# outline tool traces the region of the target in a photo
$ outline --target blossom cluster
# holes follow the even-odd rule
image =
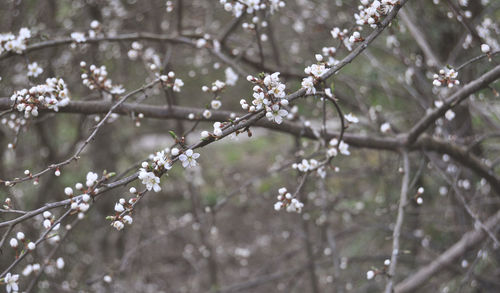
[[[335,47],[323,47],[322,49],[322,53],[323,57],[320,58],[321,57],[316,56],[317,61],[319,59],[319,61],[324,60],[328,66],[334,66],[338,64],[339,62],[335,57],[336,51],[337,51]],[[326,57],[326,61],[325,59]]]
[[[434,77],[433,84],[434,86],[439,87],[443,85],[449,87],[447,88],[452,88],[453,86],[461,84],[460,83],[458,79],[457,81],[458,74],[459,73],[452,68],[446,67],[439,71],[439,74],[434,74],[433,79]]]
[[[349,31],[346,29],[341,29],[337,27],[334,27],[330,32],[332,36],[334,39],[338,39],[343,42],[344,46],[350,51],[352,50],[352,45],[350,41],[350,37],[347,37]]]
[[[122,230],[126,224],[133,224],[133,219],[131,214],[135,205],[142,195],[147,191],[153,190],[155,192],[161,191],[160,178],[163,174],[172,168],[172,163],[175,158],[182,162],[183,168],[194,167],[197,165],[196,159],[200,157],[199,153],[194,153],[192,149],[188,149],[184,152],[181,153],[179,149],[174,147],[173,149],[167,148],[150,155],[151,163],[146,162],[142,162],[138,177],[146,188],[145,192],[137,192],[136,187],[131,187],[129,191],[134,197],[130,198],[128,201],[121,197],[114,207],[115,215],[106,217],[107,219],[112,221],[111,226],[118,230]]]
[[[308,76],[304,78],[303,79],[301,84],[302,88],[306,89],[306,94],[315,94],[316,90],[315,86],[318,81],[319,81],[321,77],[328,69],[327,65],[323,62],[321,62],[322,60],[322,56],[318,54],[316,57],[319,62],[318,64],[313,64],[310,66],[306,67],[304,71]]]
[[[102,27],[98,20],[93,20],[90,24],[90,30],[88,30],[87,36],[85,33],[81,32],[72,32],[70,36],[73,41],[77,43],[84,43],[87,41],[87,37],[91,39],[96,37],[101,33],[102,29]]]
[[[478,34],[486,43],[489,49],[492,48],[490,49],[496,50],[494,51],[500,50],[500,45],[498,36],[500,35],[500,28],[497,23],[496,23],[490,18],[487,17],[483,19],[483,20],[480,24],[476,26],[476,29]],[[486,52],[482,51],[485,53],[488,53]]]
[[[234,86],[238,80],[239,79],[238,75],[231,67],[227,67],[224,72],[225,74],[226,79],[225,83],[230,86]]]
[[[381,18],[389,13],[399,2],[399,0],[377,0],[373,1],[367,0],[360,0],[361,4],[358,7],[359,12],[354,15],[356,20],[356,24],[361,25],[369,24],[372,28],[376,28],[376,25],[380,22]]]
[[[163,172],[170,170],[172,166],[170,154],[173,156],[177,155],[179,152],[177,148],[172,149],[166,148],[165,150],[159,151],[154,154],[150,156],[152,163],[142,162],[138,177],[146,187],[147,190],[154,190],[154,192],[158,192],[161,190],[160,183],[160,177]]]
[[[0,34],[0,53],[1,55],[4,51],[9,52],[14,52],[20,55],[26,48],[27,41],[31,36],[31,31],[27,28],[21,28],[17,36],[11,33],[6,33]]]
[[[395,6],[399,4],[399,0],[360,0],[361,3],[358,7],[358,12],[354,14],[355,21],[358,26],[369,25],[373,28],[376,28],[384,16],[388,14]],[[342,29],[335,27],[331,30],[331,34],[334,39],[338,39],[343,42],[344,46],[350,51],[352,50],[352,46],[354,43],[361,42],[364,40],[359,31],[355,31],[348,37],[348,29]]]
[[[257,11],[268,9],[271,14],[285,6],[285,2],[281,0],[232,0],[234,1],[228,0],[220,0],[219,2],[223,5],[225,10],[229,12],[232,12],[235,17],[239,17],[245,12],[251,14]]]
[[[46,84],[37,85],[29,89],[23,89],[15,92],[10,99],[15,102],[15,108],[20,112],[24,112],[25,119],[30,117],[30,115],[36,117],[39,109],[50,109],[57,112],[61,106],[62,107],[67,106],[70,100],[68,96],[68,90],[63,79],[59,78],[48,78],[45,83]]]
[[[39,263],[35,263],[33,264],[29,264],[23,269],[22,274],[22,275],[26,277],[30,275],[34,272],[38,272],[41,268],[41,265]]]
[[[329,157],[333,157],[337,156],[338,152],[339,152],[344,155],[348,156],[350,155],[349,146],[348,144],[343,141],[339,141],[341,142],[339,143],[338,139],[335,138],[329,141],[329,143],[330,147],[327,152],[327,154]]]
[[[206,86],[202,86],[202,91],[205,92],[210,92],[216,94],[220,92],[226,87],[226,83],[219,80],[215,80],[217,81],[213,82],[211,87]]]
[[[7,126],[7,127],[15,132],[18,132],[22,126],[26,125],[27,122],[25,118],[14,113],[13,113],[5,117],[3,117],[0,121],[0,123]]]
[[[18,251],[19,247],[19,242],[21,242],[23,251],[25,249],[29,251],[31,251],[35,249],[36,248],[36,244],[33,242],[26,239],[25,234],[22,232],[18,232],[15,238],[11,238],[9,242],[9,245],[16,250],[16,253]]]
[[[296,198],[294,198],[292,194],[288,192],[287,192],[287,188],[283,187],[279,189],[279,195],[277,196],[277,200],[278,200],[274,205],[274,209],[277,211],[284,209],[288,212],[292,212],[301,213],[304,204],[301,202]]]
[[[310,159],[310,160],[303,159],[300,163],[294,163],[292,166],[293,169],[296,169],[300,171],[301,172],[307,172],[312,171],[319,167],[320,165],[318,161],[314,159]]]
[[[84,216],[84,213],[87,212],[90,207],[90,200],[96,195],[99,190],[97,187],[99,182],[99,174],[92,172],[87,172],[85,186],[79,182],[75,184],[75,189],[81,193],[77,196],[75,196],[73,188],[69,187],[65,187],[64,192],[71,200],[70,208],[74,213],[78,213],[78,216],[81,220]],[[50,228],[49,224],[46,228]]]
[[[109,93],[113,95],[119,95],[125,92],[125,90],[122,85],[113,85],[112,79],[108,78],[108,73],[106,68],[103,64],[99,67],[93,64],[89,67],[88,71],[86,67],[87,65],[85,61],[80,61],[80,66],[83,72],[81,76],[83,84],[92,90],[97,89],[102,90]]]
[[[282,108],[288,106],[289,102],[285,97],[286,95],[285,91],[286,85],[282,83],[279,78],[279,72],[274,72],[276,73],[263,75],[263,78],[259,78],[249,75],[246,80],[255,84],[253,88],[253,99],[251,107],[243,98],[240,102],[243,109],[252,112],[258,111],[265,108],[267,118],[271,121],[281,124],[284,117],[288,116],[288,111]]]
[[[197,166],[197,160],[201,154],[197,153],[194,153],[192,149],[188,149],[183,152],[176,148],[167,148],[163,150],[150,155],[151,163],[146,162],[142,162],[138,177],[146,187],[147,190],[157,192],[161,191],[160,180],[160,176],[172,168],[172,163],[175,158],[178,158],[184,168],[193,167]]]
[[[107,217],[107,219],[112,220],[111,225],[113,227],[119,231],[123,229],[126,223],[130,225],[133,223],[133,219],[131,213],[135,204],[139,199],[142,194],[138,193],[135,187],[131,187],[129,190],[130,193],[136,196],[131,198],[127,201],[123,198],[120,198],[118,202],[114,206],[115,215]]]
[[[171,87],[174,92],[180,92],[182,87],[184,86],[184,82],[181,80],[183,79],[175,78],[175,74],[173,71],[169,71],[167,75],[159,75],[159,77],[163,84],[168,87]]]

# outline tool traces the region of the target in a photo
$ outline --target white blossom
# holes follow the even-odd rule
[[[181,86],[182,87],[184,86],[184,82],[180,79],[176,78],[174,82],[173,87],[172,86],[173,91],[178,92],[182,91],[181,90]]]
[[[18,246],[18,240],[15,238],[11,238],[9,242],[9,245],[14,248],[17,248]]]
[[[349,146],[348,144],[343,141],[341,141],[338,147],[339,150],[341,154],[346,155],[350,155]],[[329,143],[330,145],[335,147],[339,143],[338,140],[339,139],[333,138]]]
[[[310,76],[305,78],[302,81],[301,86],[306,89],[306,94],[315,94],[316,92],[315,86],[314,85],[314,81],[313,77]]]
[[[359,119],[351,113],[350,113],[346,115],[344,115],[344,116],[347,121],[351,123],[358,123],[359,121]]]
[[[192,149],[188,149],[185,153],[180,155],[179,158],[179,159],[182,163],[183,168],[192,167],[198,166],[197,165],[196,159],[198,159],[200,155],[199,153],[194,153]]]
[[[123,229],[124,228],[124,224],[120,221],[113,221],[112,224],[113,227],[119,231]]]
[[[142,180],[142,184],[146,185],[146,189],[149,190],[154,190],[154,192],[158,192],[162,189],[161,188],[159,184],[160,182],[160,178],[156,176],[153,172],[149,172],[147,171],[143,168],[141,168],[139,172],[138,178]]]
[[[64,259],[62,257],[58,257],[60,258],[57,258],[56,263],[56,267],[61,270],[62,269],[64,268],[65,264]]]
[[[43,74],[43,69],[40,67],[39,67],[37,62],[32,62],[34,63],[28,64],[28,71],[27,75],[31,77],[38,77],[42,72]]]
[[[129,215],[125,215],[123,218],[123,222],[130,225],[131,224],[133,223],[133,218]]]
[[[225,72],[226,81],[225,82],[227,85],[232,86],[236,85],[236,83],[238,80],[238,75],[231,67],[227,67],[224,72]]]
[[[380,130],[383,133],[388,133],[386,132],[390,131],[391,128],[390,123],[386,122],[382,124],[381,123]]]
[[[116,212],[120,213],[124,211],[125,210],[122,204],[118,203],[116,203],[114,209]]]
[[[487,44],[482,44],[481,47],[481,51],[486,54],[487,53],[491,52],[489,51],[491,50],[489,45]]]
[[[4,282],[6,285],[6,289],[7,293],[13,292],[17,292],[19,289],[18,284],[19,276],[18,274],[12,275],[10,272],[5,275]]]
[[[283,117],[285,117],[288,115],[288,111],[284,110],[285,109],[280,109],[279,105],[275,104],[270,107],[269,106],[267,110],[266,117],[270,120],[276,122],[277,124],[281,124],[283,120]]]
[[[454,119],[455,117],[455,112],[454,112],[450,109],[451,110],[447,110],[445,114],[445,118],[450,121]]]
[[[98,178],[98,173],[88,172],[86,176],[86,186],[88,187],[92,187],[96,182]]]
[[[84,33],[78,32],[73,32],[72,34],[71,32],[71,37],[75,42],[80,43],[86,42],[86,38]]]

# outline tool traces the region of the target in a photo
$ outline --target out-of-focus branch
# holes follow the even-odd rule
[[[393,243],[391,257],[391,262],[389,266],[388,273],[388,279],[387,284],[385,289],[385,293],[391,293],[393,289],[394,278],[396,270],[398,257],[400,249],[400,236],[404,218],[404,209],[407,204],[407,199],[410,177],[410,166],[408,152],[405,150],[403,153],[403,166],[404,172],[401,187],[400,200],[398,210],[397,218],[393,233]]]
[[[421,287],[426,284],[428,280],[435,276],[445,268],[462,256],[465,252],[481,243],[486,236],[486,234],[483,229],[479,229],[470,231],[463,235],[462,238],[433,261],[427,265],[421,268],[417,271],[395,286],[395,292],[400,293],[411,292]],[[500,210],[497,213],[489,218],[485,224],[487,228],[494,231],[500,223]]]
[[[426,59],[430,61],[433,66],[440,66],[441,63],[438,58],[434,53],[421,30],[413,22],[410,16],[406,11],[406,9],[402,9],[399,13],[401,19],[408,29],[410,33],[424,53]]]

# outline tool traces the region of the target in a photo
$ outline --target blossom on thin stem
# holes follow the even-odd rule
[[[304,204],[301,202],[296,198],[294,198],[292,194],[288,192],[287,193],[287,188],[283,187],[279,189],[279,193],[277,197],[277,201],[274,205],[274,209],[277,211],[284,209],[288,212],[292,212],[301,213]]]
[[[198,159],[200,155],[199,153],[194,153],[192,149],[188,149],[185,153],[180,155],[178,159],[182,162],[182,166],[185,168],[198,166],[197,165],[196,159]]]

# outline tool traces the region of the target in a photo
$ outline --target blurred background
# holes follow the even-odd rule
[[[252,137],[241,133],[236,140],[227,138],[198,150],[200,168],[185,170],[176,165],[162,181],[162,192],[148,194],[134,210],[134,223],[117,232],[105,218],[114,214],[113,205],[133,187],[141,188],[140,181],[106,192],[72,231],[48,263],[33,292],[381,292],[386,284],[384,261],[391,257],[393,232],[400,195],[402,159],[397,152],[350,147],[351,155],[336,157],[325,179],[312,174],[299,195],[306,206],[301,214],[274,211],[273,207],[280,187],[294,190],[299,184],[298,172],[289,166],[296,161],[318,154],[318,142],[269,129],[251,127]],[[258,17],[269,24],[259,32],[265,35],[258,43],[254,32],[243,29],[242,23],[251,23],[252,15],[236,18],[217,1],[186,0],[174,1],[137,0],[39,1],[1,0],[0,33],[17,32],[23,27],[31,29],[29,44],[70,37],[71,32],[87,32],[93,19],[100,23],[97,35],[116,36],[140,31],[167,36],[182,36],[195,41],[201,38],[219,39],[233,25],[220,50],[239,66],[232,70],[249,74],[280,72],[289,93],[299,89],[304,67],[316,62],[315,55],[325,47],[336,47],[338,61],[349,53],[329,32],[335,27],[352,29],[358,1],[290,0],[274,14],[259,12]],[[361,122],[348,125],[347,133],[389,138],[409,129],[439,100],[456,90],[432,87],[433,74],[447,64],[457,67],[481,53],[478,38],[498,51],[500,8],[499,1],[424,1],[410,1],[394,23],[362,54],[333,78],[335,94],[344,113],[355,114]],[[157,61],[165,72],[172,70],[184,83],[181,93],[174,93],[175,104],[205,109],[214,96],[201,90],[202,85],[210,86],[217,80],[226,81],[228,64],[209,51],[190,45],[139,39],[142,48],[136,58],[132,52],[132,40],[54,46],[0,60],[0,97],[10,97],[13,92],[42,82],[49,77],[63,77],[73,101],[102,100],[103,96],[82,84],[80,62],[106,66],[109,78],[129,92],[156,78],[149,65]],[[443,153],[420,150],[410,153],[411,177],[395,283],[405,279],[429,263],[474,228],[475,221],[468,213],[458,194],[483,222],[499,208],[499,199],[484,179]],[[65,199],[64,188],[84,181],[88,171],[132,174],[148,155],[175,143],[168,132],[184,133],[196,127],[186,138],[189,143],[197,141],[202,130],[212,131],[212,123],[115,116],[102,127],[78,160],[61,169],[61,177],[50,174],[40,178],[38,185],[27,182],[10,187],[0,186],[0,200],[10,197],[18,210],[32,210],[44,204]],[[0,177],[4,179],[22,176],[24,170],[37,171],[70,157],[103,115],[48,113],[29,121],[18,134],[0,124]],[[433,277],[417,292],[500,292],[500,254],[488,236]],[[431,133],[443,140],[465,145],[499,130],[498,84],[493,84],[456,108],[454,120],[440,119]],[[234,86],[227,86],[220,96],[223,110],[241,113],[240,99],[251,101],[252,86],[242,74]],[[322,103],[317,99],[297,100],[294,122],[319,128],[322,122]],[[469,150],[491,165],[491,172],[498,174],[498,140],[493,137]],[[495,56],[490,63],[486,57],[460,70],[458,79],[465,85],[499,63]],[[132,97],[128,102],[164,106],[166,100],[160,87]],[[17,267],[17,274],[28,264],[41,263],[56,244],[44,243]],[[43,219],[40,215],[13,228],[34,239],[41,233]],[[37,77],[27,78],[27,64],[37,62],[44,72]],[[340,127],[336,112],[328,110],[328,130],[338,131]],[[1,271],[13,260],[10,248],[5,247],[0,255]],[[414,38],[420,33],[430,47],[425,50]],[[21,291],[33,276],[21,276]],[[64,269],[57,269],[56,258],[64,258]],[[0,213],[0,221],[13,218],[13,214]],[[264,63],[260,61],[259,43],[263,46]],[[366,37],[372,29],[365,27],[361,34]],[[374,278],[367,279],[367,271],[376,272]],[[6,147],[15,140],[15,151]],[[380,131],[385,122],[392,127]],[[468,32],[464,23],[474,29]]]

